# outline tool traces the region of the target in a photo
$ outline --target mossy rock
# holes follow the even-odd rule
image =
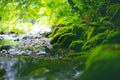
[[[96,46],[100,44],[102,44],[102,42],[106,39],[106,35],[108,34],[105,33],[101,33],[93,37],[89,40],[88,40],[82,47],[83,52],[85,50],[86,51],[90,49],[95,47]]]
[[[90,33],[92,30],[92,36],[91,34],[92,37],[100,33],[104,33],[105,31],[110,30],[113,25],[112,24],[110,21],[103,21],[101,22],[92,22],[89,27],[87,31],[87,33]]]
[[[60,44],[61,47],[64,48],[68,48],[70,44],[73,40],[76,40],[76,34],[68,33],[61,35],[58,40],[57,43]]]
[[[58,28],[60,29],[56,32],[61,33],[70,33],[72,30],[72,28],[67,26],[65,27]]]
[[[83,39],[88,40],[93,36],[94,29],[96,28],[89,26],[85,33],[84,32],[84,36],[85,38]]]
[[[56,33],[55,35],[50,38],[50,43],[52,44],[56,43],[58,39],[62,34],[63,33]]]
[[[59,29],[60,28],[56,27],[52,30],[52,34],[49,36],[51,37],[55,35]]]
[[[119,2],[118,4],[115,4],[107,6],[107,14],[111,16],[113,16],[118,9],[119,11],[120,6]]]
[[[72,26],[72,32],[76,34],[81,34],[87,29],[85,27],[87,26],[85,26],[81,24],[81,25]]]
[[[109,44],[120,43],[120,32],[118,31],[111,31],[113,32],[109,33],[109,36],[108,34],[106,41],[105,39],[104,43]]]
[[[100,27],[95,27],[93,32],[92,37],[100,33],[103,33],[107,30],[111,30],[106,26],[98,26]]]
[[[99,26],[101,25],[97,26],[99,27],[87,26],[87,28],[83,33],[81,36],[83,37],[79,39],[87,40],[87,41],[91,39],[91,38],[100,34],[103,34],[107,32],[107,30],[108,30],[110,29],[106,26]]]
[[[62,27],[64,28],[60,28],[56,31],[58,32],[52,32],[52,37],[51,35],[50,43],[53,44],[57,42],[58,38],[62,35],[66,33],[69,33],[73,30],[71,28],[67,27]],[[53,33],[54,33],[54,34],[53,35]]]
[[[115,44],[113,45],[102,45],[94,49],[88,59],[86,63],[86,66],[84,72],[80,78],[79,80],[120,80],[120,44]]]
[[[79,40],[75,41],[72,41],[72,42],[69,47],[69,49],[73,50],[77,52],[81,51],[81,47],[83,46],[83,41]]]
[[[90,27],[85,24],[81,24],[77,26],[73,29],[73,33],[77,34],[77,39],[85,40],[86,38],[87,33],[86,32],[88,29]]]
[[[5,69],[0,69],[0,78],[4,76],[6,73]]]
[[[49,53],[46,55],[51,56],[59,56],[57,55],[61,56],[62,55],[63,57],[64,54],[68,54],[68,50],[66,49],[61,48],[61,45],[57,43],[53,44],[53,45],[52,49],[50,49],[46,48],[46,52]]]

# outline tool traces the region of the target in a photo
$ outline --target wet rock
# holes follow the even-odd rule
[[[19,40],[21,39],[18,38],[14,39],[14,41],[21,41]]]
[[[52,32],[46,32],[42,34],[44,35],[42,36],[49,37],[50,37],[51,33]]]
[[[4,45],[0,48],[0,52],[2,50],[8,50],[14,47],[10,45]]]
[[[11,37],[7,35],[0,35],[0,40],[4,40],[11,39]]]
[[[12,42],[8,41],[7,42],[6,44],[1,44],[0,53],[1,53],[8,55],[21,55],[32,56],[30,55],[34,54],[34,56],[45,55],[47,54],[45,50],[45,47],[48,47],[49,49],[52,48],[52,44],[51,46],[49,38],[46,38],[44,34],[45,33],[44,30],[42,29],[43,31],[41,31],[33,33],[29,33],[25,34],[17,35],[13,33],[14,34],[4,35],[6,36],[1,35],[0,37],[2,41],[7,40],[11,38],[13,44],[13,42],[17,43],[13,46],[10,45],[12,44],[8,44]],[[1,55],[3,54],[0,54]]]

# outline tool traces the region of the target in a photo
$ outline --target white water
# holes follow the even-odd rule
[[[49,38],[44,37],[44,33],[48,33],[51,32],[51,28],[47,26],[42,26],[44,25],[39,26],[41,25],[37,23],[36,24],[35,23],[27,34],[17,35],[14,34],[10,35],[12,34],[8,35],[0,35],[0,36],[4,38],[4,40],[7,39],[20,40],[15,42],[19,42],[17,45],[13,46],[10,50],[6,51],[4,50],[0,51],[0,54],[4,54],[5,56],[5,54],[18,55],[27,55],[32,56],[30,55],[35,56],[35,55],[37,56],[43,54],[41,55],[46,54],[45,50],[45,46],[49,48],[52,48],[52,44],[51,46]]]
[[[14,56],[18,55],[22,55],[33,56],[31,57],[35,56],[44,55],[46,54],[45,50],[45,46],[49,48],[52,48],[52,44],[51,46],[49,38],[44,37],[44,33],[47,32],[51,32],[51,28],[50,27],[42,26],[41,26],[37,23],[35,24],[34,24],[30,31],[26,34],[18,35],[14,34],[4,35],[0,35],[0,39],[1,38],[0,40],[6,40],[12,39],[13,41],[19,39],[18,44],[14,46],[12,46],[12,48],[8,50],[4,50],[0,51],[0,69],[4,68],[6,71],[6,75],[4,77],[6,78],[3,80],[16,80],[15,78],[18,70],[16,69],[18,68],[14,68],[14,66],[18,61],[18,59],[16,58],[9,58],[8,54],[9,55],[11,56],[15,55]]]
[[[6,75],[4,77],[6,78],[3,80],[15,80],[15,76],[17,72],[16,68],[13,68],[16,62],[18,61],[17,58],[0,58],[0,68],[3,69],[3,67],[6,71]]]

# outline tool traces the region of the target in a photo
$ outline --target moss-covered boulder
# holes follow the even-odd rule
[[[72,29],[72,33],[79,34],[79,35],[83,33],[86,29],[87,26],[85,24],[82,24],[78,25],[71,25]]]
[[[81,51],[81,47],[83,46],[83,41],[79,40],[75,40],[77,41],[74,41],[70,44],[69,49],[72,50],[76,51],[77,52]]]
[[[60,27],[62,28],[57,28],[57,30],[54,30],[51,35],[50,43],[53,44],[57,42],[58,38],[62,35],[66,33],[69,33],[73,30],[69,27]]]
[[[61,35],[58,40],[57,43],[60,44],[61,47],[64,48],[68,48],[70,44],[73,40],[76,40],[76,34],[68,33]]]
[[[62,34],[63,33],[55,33],[57,34],[53,34],[55,35],[50,38],[50,43],[52,44],[56,43],[58,39]]]
[[[101,33],[99,34],[98,34],[90,39],[91,40],[86,41],[84,45],[82,46],[82,50],[85,51],[87,51],[91,49],[92,48],[96,47],[98,45],[102,44],[103,40],[107,39],[106,38],[107,33],[106,35],[106,33]]]
[[[113,45],[108,45],[100,46],[93,50],[93,51],[89,57],[86,63],[86,65],[85,70],[83,74],[80,78],[79,80],[120,80],[120,46],[119,44],[115,44]]]
[[[106,40],[104,42],[105,44],[109,44],[120,43],[120,31],[111,31],[108,35]]]
[[[76,34],[70,33],[64,33],[66,34],[59,35],[58,39],[56,39],[56,42],[54,39],[53,47],[50,51],[49,49],[49,53],[51,53],[53,55],[57,55],[63,53],[61,54],[66,54],[66,51],[68,54],[67,50],[69,46],[72,42],[72,41],[76,40],[77,37]]]

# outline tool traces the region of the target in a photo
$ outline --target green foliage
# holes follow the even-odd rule
[[[33,6],[33,0],[30,5],[30,1],[26,2],[26,0],[24,1],[18,1],[16,0],[12,1],[8,0],[8,1],[1,0],[0,3],[0,13],[1,11],[0,16],[1,17],[0,24],[0,33],[10,33],[8,32],[12,31],[16,33],[23,33],[27,32],[25,29],[21,29],[21,27],[23,27],[24,23],[30,23],[28,22],[30,18],[31,20],[31,16],[34,20],[35,18],[33,17],[36,17],[38,13],[38,10],[35,9],[39,9],[35,7],[39,4],[34,4]],[[18,27],[18,23],[20,23],[23,25]],[[25,26],[24,27],[25,28],[27,29],[29,27]],[[34,9],[33,7],[34,5]],[[27,16],[29,17],[26,17]]]
[[[58,1],[50,0],[36,0],[38,1],[30,0],[31,1],[23,0],[17,0],[9,1],[11,0],[5,1],[6,0],[1,0],[0,3],[0,30],[1,34],[3,32],[5,33],[10,31],[5,31],[7,30],[14,31],[12,32],[19,33],[24,33],[28,31],[27,29],[27,31],[23,29],[21,29],[19,30],[17,25],[16,24],[20,23],[24,25],[26,23],[33,23],[35,21],[42,19],[41,22],[41,23],[45,23],[46,21],[46,25],[49,21],[49,23],[48,25],[52,25],[54,23],[63,23],[63,19],[66,18],[61,16],[65,15],[69,15],[70,8],[68,4],[67,2],[66,4],[66,0],[61,0],[63,1],[57,0]],[[4,27],[10,28],[5,30]],[[26,29],[29,27],[24,26],[25,29],[26,27]],[[3,27],[3,25],[4,25],[6,26]],[[21,26],[18,27],[21,28]],[[65,13],[67,12],[68,14]]]
[[[81,77],[80,76],[80,80],[119,80],[120,78],[119,76],[120,72],[120,63],[119,65],[120,61],[120,56],[119,58],[120,54],[120,48],[119,44],[116,44],[112,45],[106,45],[100,46],[94,49],[88,59],[86,63],[85,71]]]

